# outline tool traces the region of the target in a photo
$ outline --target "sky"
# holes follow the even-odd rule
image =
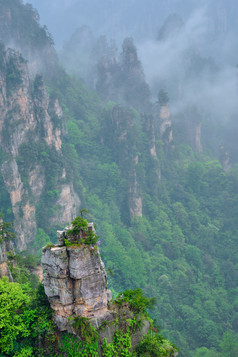
[[[52,34],[58,49],[62,46],[63,42],[67,40],[77,28],[83,25],[89,25],[97,34],[106,35],[110,38],[116,38],[119,42],[126,36],[132,36],[138,41],[148,37],[156,36],[158,30],[167,16],[172,13],[176,13],[182,17],[185,22],[197,9],[206,8],[210,23],[210,31],[220,35],[238,28],[238,21],[236,15],[238,8],[238,4],[237,0],[28,0],[23,2],[30,2],[38,11],[40,15],[42,25],[46,25]]]

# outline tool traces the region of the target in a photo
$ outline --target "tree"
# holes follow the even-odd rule
[[[4,222],[0,217],[0,243],[6,239],[13,239],[15,238],[15,234],[12,231],[13,227],[13,223],[8,222]]]
[[[13,345],[17,338],[21,336],[24,337],[28,336],[30,332],[27,325],[26,319],[24,319],[24,307],[29,303],[30,299],[24,292],[20,284],[16,283],[9,283],[8,278],[4,276],[0,281],[0,352],[9,354],[13,349]]]

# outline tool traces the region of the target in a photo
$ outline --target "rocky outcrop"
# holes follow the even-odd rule
[[[61,135],[61,128],[55,127],[53,122],[51,116],[55,115],[59,118],[62,118],[63,114],[59,104],[58,100],[51,104],[50,103],[49,96],[47,95],[45,85],[42,77],[38,75],[35,80],[34,97],[34,103],[36,108],[35,113],[37,121],[41,123],[41,127],[43,128],[43,134],[44,139],[49,146],[55,148],[58,153],[61,149],[62,144]]]
[[[139,193],[138,190],[138,182],[136,181],[136,177],[134,177],[134,181],[132,185],[130,186],[129,195],[129,207],[131,218],[138,216],[142,217],[142,211],[143,205],[142,198]]]
[[[232,167],[232,163],[231,159],[230,154],[226,148],[222,145],[220,145],[219,150],[219,160],[225,172],[230,171],[228,170]]]
[[[185,112],[185,116],[187,121],[188,135],[189,142],[194,151],[198,152],[202,152],[203,148],[202,149],[201,136],[202,132],[201,115],[199,111],[196,106],[191,106],[187,108]]]
[[[55,51],[53,47],[53,42],[49,33],[48,32],[46,27],[42,28],[39,23],[39,15],[36,9],[35,9],[29,4],[24,5],[23,2],[18,0],[14,1],[4,0],[0,2],[0,40],[7,46],[15,49],[21,52],[25,58],[29,61],[29,68],[32,76],[35,76],[39,72],[43,73],[47,72],[48,76],[52,76],[57,59]]]
[[[81,202],[79,198],[74,189],[72,184],[65,184],[61,186],[61,190],[59,198],[57,202],[58,209],[56,214],[52,217],[51,222],[52,224],[56,224],[58,222],[71,222],[76,215]]]
[[[30,188],[35,200],[38,201],[41,196],[42,193],[45,185],[45,176],[41,166],[37,164],[36,164],[29,173],[29,178],[28,180]]]
[[[158,94],[158,99],[156,107],[156,109],[158,112],[157,117],[158,115],[158,137],[165,143],[167,147],[173,140],[172,122],[169,104],[169,97],[167,92],[162,89],[161,89]]]
[[[138,58],[136,46],[135,46],[132,38],[126,38],[123,42],[121,56],[118,56],[117,49],[112,44],[111,49],[104,54],[98,62],[97,70],[97,78],[96,89],[104,101],[112,100],[130,107],[132,106],[142,112],[150,112],[150,92],[148,84],[146,82],[145,77],[141,63]]]
[[[47,297],[54,312],[53,318],[59,332],[66,331],[75,335],[75,341],[79,340],[85,342],[87,337],[87,344],[91,340],[99,346],[97,356],[105,356],[108,347],[116,353],[122,350],[128,353],[133,353],[144,339],[151,326],[145,307],[141,289],[125,292],[116,299],[112,299],[111,291],[107,289],[107,279],[105,269],[96,242],[96,234],[94,225],[81,217],[76,217],[71,226],[57,232],[58,238],[58,245],[44,247],[42,254],[42,265],[44,272],[43,283]],[[166,356],[177,356],[177,349],[171,344],[160,336],[160,346],[164,351]],[[63,334],[57,333],[60,341]]]
[[[89,245],[83,244],[80,246],[73,244],[69,246],[63,246],[59,245],[43,249],[42,258],[42,264],[44,272],[44,283],[45,291],[54,312],[54,320],[59,330],[72,332],[72,325],[69,320],[69,317],[74,317],[81,316],[89,318],[96,327],[101,324],[103,320],[107,319],[110,314],[108,307],[108,303],[111,299],[111,292],[107,288],[107,279],[105,269],[97,245]],[[62,237],[65,233],[60,231],[59,239],[62,244]]]
[[[160,136],[163,140],[164,139],[167,144],[171,143],[173,139],[172,124],[170,112],[169,104],[167,103],[160,106],[159,119],[159,128]]]
[[[36,225],[35,206],[30,203],[27,190],[24,189],[23,183],[21,179],[16,161],[14,159],[5,162],[2,166],[2,172],[5,183],[11,198],[12,208],[15,220],[14,221],[14,227],[17,234],[17,244],[19,249],[22,250],[26,248],[27,243],[29,243],[35,235],[36,231]]]
[[[139,192],[139,186],[137,180],[136,167],[138,164],[139,158],[140,157],[136,156],[134,162],[134,164],[135,166],[133,170],[132,168],[130,182],[131,182],[129,190],[129,201],[128,199],[129,205],[129,209],[131,218],[135,217],[133,216],[138,216],[142,217],[142,209],[143,207],[142,198]]]
[[[2,276],[6,276],[8,277],[10,282],[14,281],[13,280],[10,270],[7,263],[8,260],[7,253],[12,252],[14,255],[14,247],[12,241],[8,239],[1,239],[0,242],[0,278],[4,277]],[[0,224],[4,223],[3,222],[1,218],[0,219]]]

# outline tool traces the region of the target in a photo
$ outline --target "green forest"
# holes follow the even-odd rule
[[[232,153],[234,160],[229,169],[225,171],[218,153],[221,137],[223,141],[229,136],[222,125],[195,104],[189,113],[191,125],[196,125],[198,120],[206,132],[202,140],[202,150],[197,150],[186,135],[186,121],[182,112],[172,116],[172,124],[162,136],[159,129],[160,111],[162,105],[172,106],[173,94],[168,93],[166,88],[158,87],[159,100],[149,100],[149,89],[143,79],[137,80],[131,75],[127,81],[126,56],[122,69],[118,68],[113,73],[113,91],[118,93],[110,97],[101,81],[97,92],[87,88],[83,81],[66,73],[56,56],[51,37],[40,25],[33,9],[17,0],[6,1],[0,0],[0,9],[9,6],[13,15],[20,21],[11,23],[11,36],[19,37],[25,46],[41,52],[45,45],[52,50],[51,69],[36,75],[32,81],[31,94],[33,98],[41,95],[41,87],[45,86],[49,100],[58,99],[63,112],[62,118],[52,114],[53,125],[62,131],[62,152],[57,151],[42,140],[35,141],[29,132],[27,140],[20,145],[16,158],[24,188],[31,193],[28,178],[34,163],[39,162],[46,176],[44,189],[36,205],[37,233],[25,251],[8,252],[8,262],[14,282],[10,283],[6,277],[0,278],[0,356],[65,356],[97,356],[97,350],[93,351],[94,340],[90,341],[91,348],[75,344],[70,335],[65,335],[62,350],[54,354],[50,347],[57,339],[51,317],[52,313],[41,284],[34,272],[40,263],[42,247],[49,243],[56,244],[56,230],[63,228],[62,224],[51,220],[58,210],[59,184],[71,183],[81,200],[80,208],[88,209],[87,219],[95,223],[100,251],[107,271],[109,286],[115,299],[121,292],[141,289],[146,297],[155,298],[156,303],[153,309],[148,307],[149,314],[154,321],[154,328],[164,336],[154,333],[147,337],[147,349],[143,350],[143,342],[135,356],[168,356],[168,350],[156,349],[159,342],[168,343],[167,339],[177,346],[180,357],[238,357],[238,166],[235,148]],[[22,84],[21,72],[14,61],[7,65],[3,60],[6,48],[1,44],[0,53],[0,71],[8,77],[8,100]],[[3,222],[15,222],[9,193],[1,170],[0,177],[0,199]],[[7,140],[11,135],[12,126],[3,126],[0,160],[1,167],[10,157]],[[105,347],[105,356],[132,356],[127,348]],[[1,240],[14,240],[11,227],[7,226],[0,228],[3,233]],[[61,177],[61,167],[66,167],[66,177]],[[128,50],[137,51],[130,41]],[[170,129],[173,134],[173,141],[168,140]],[[42,129],[38,122],[37,131],[40,135]],[[150,154],[153,145],[155,154]],[[137,69],[141,66],[134,62]],[[193,63],[195,72],[197,64]],[[131,95],[126,94],[125,87]]]

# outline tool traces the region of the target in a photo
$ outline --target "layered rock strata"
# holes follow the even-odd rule
[[[48,297],[51,307],[54,311],[54,320],[59,330],[73,332],[69,317],[81,316],[90,318],[90,322],[97,326],[110,316],[108,309],[108,301],[111,300],[111,292],[107,288],[107,279],[104,265],[101,259],[97,245],[91,246],[84,244],[80,246],[73,244],[69,246],[62,246],[62,238],[66,232],[60,232],[59,237],[59,244],[53,247],[43,249],[42,258],[42,264],[44,272],[44,284],[45,292]]]

